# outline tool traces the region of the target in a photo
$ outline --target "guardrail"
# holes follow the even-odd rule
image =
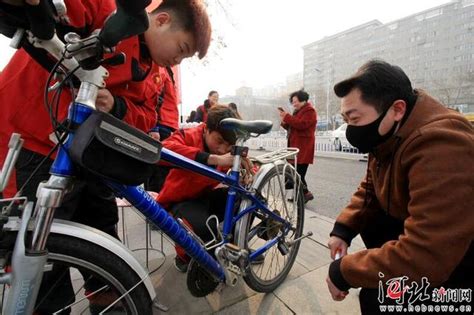
[[[316,156],[338,158],[365,161],[367,160],[367,155],[359,153],[357,149],[352,147],[343,147],[340,151],[336,150],[334,143],[332,143],[330,136],[316,136],[315,155]],[[270,133],[270,134],[250,139],[246,143],[250,149],[259,150],[272,151],[285,148],[287,147],[287,139],[279,133],[278,134]]]
[[[315,156],[349,159],[353,160],[366,161],[368,155],[359,153],[357,149],[347,144],[347,141],[343,141],[344,145],[339,147],[340,150],[337,150],[330,135],[329,131],[323,131],[316,134]],[[258,150],[273,151],[287,148],[287,144],[286,131],[273,131],[267,134],[263,135],[256,138],[252,138],[246,143],[249,148],[253,150]],[[184,129],[197,126],[200,123],[184,123],[179,126]]]

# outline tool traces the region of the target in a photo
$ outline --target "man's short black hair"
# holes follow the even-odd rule
[[[298,97],[296,98],[300,101],[298,102],[307,102],[309,99],[309,95],[306,91],[302,90],[298,90],[290,94],[289,100],[291,104],[293,97]]]
[[[416,96],[414,92],[409,78],[401,68],[381,60],[370,60],[358,69],[355,75],[334,85],[334,91],[337,96],[342,98],[349,94],[355,87],[361,91],[361,97],[363,101],[374,106],[378,113],[381,113],[388,109],[396,100],[404,100],[411,107],[416,100]]]
[[[227,130],[220,127],[220,123],[222,119],[228,118],[232,118],[241,119],[240,115],[236,112],[232,110],[227,106],[221,105],[215,105],[209,109],[206,124],[209,131],[216,131],[220,133],[224,140],[230,144],[235,144],[237,137],[237,133],[233,130]]]
[[[174,22],[172,25],[173,28],[179,28],[192,33],[194,38],[199,58],[202,59],[207,53],[211,40],[211,33],[212,33],[210,20],[203,2],[199,0],[163,0],[158,7],[151,12],[152,15],[161,12],[167,12],[175,17]]]

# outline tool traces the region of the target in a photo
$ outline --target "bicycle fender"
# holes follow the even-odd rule
[[[144,280],[143,282],[145,285],[152,301],[154,301],[156,297],[156,292],[146,269],[140,264],[129,249],[123,245],[120,241],[105,233],[99,230],[79,223],[58,219],[54,219],[51,228],[51,233],[73,237],[92,243],[105,249],[121,258],[128,266],[134,270],[139,277]],[[21,225],[17,224],[11,225],[11,221],[7,228],[12,231],[18,231]]]

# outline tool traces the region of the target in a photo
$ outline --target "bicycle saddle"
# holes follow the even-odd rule
[[[269,132],[272,128],[273,124],[271,121],[264,120],[260,120],[246,121],[233,118],[224,118],[220,123],[220,127],[227,130],[244,131],[255,134],[265,134]]]

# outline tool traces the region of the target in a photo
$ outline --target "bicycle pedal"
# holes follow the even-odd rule
[[[285,243],[283,242],[279,242],[277,246],[278,249],[283,256],[287,255],[289,252],[289,246]]]
[[[239,251],[241,250],[240,247],[235,244],[231,243],[226,243],[225,245],[228,250]]]

